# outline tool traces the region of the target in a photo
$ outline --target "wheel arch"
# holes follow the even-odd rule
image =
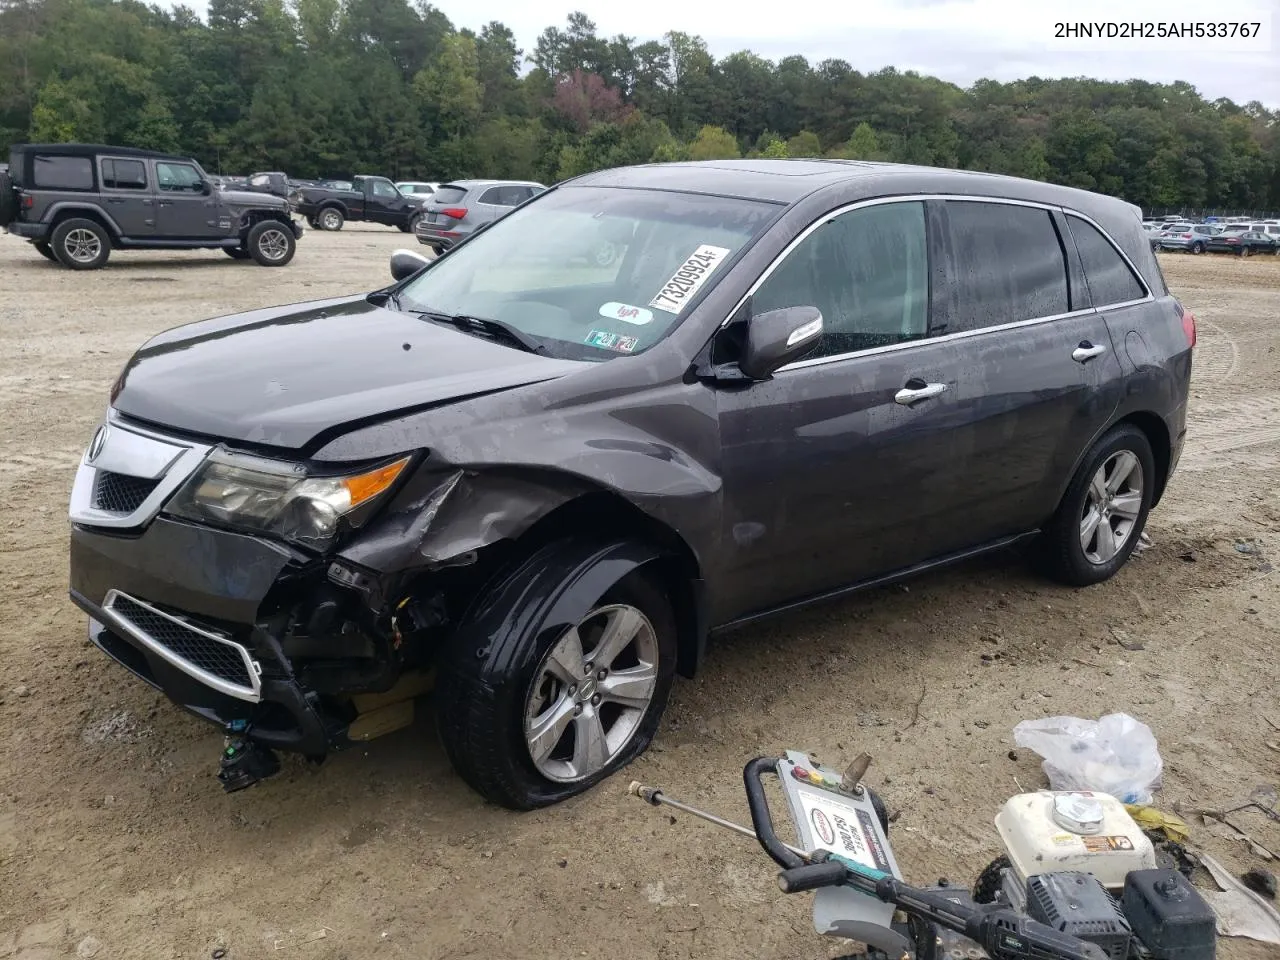
[[[1137,411],[1126,415],[1108,427],[1107,432],[1119,425],[1130,424],[1142,431],[1150,444],[1156,468],[1156,474],[1151,504],[1153,509],[1160,501],[1169,481],[1172,450],[1172,441],[1169,429],[1164,419],[1152,411]]]
[[[93,221],[105,229],[113,245],[122,236],[122,232],[113,218],[96,206],[67,201],[54,204],[47,213],[50,236],[56,227],[67,219],[85,219]]]

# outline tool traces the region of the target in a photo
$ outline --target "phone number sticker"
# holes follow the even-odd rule
[[[877,837],[869,815],[859,809],[843,803],[829,794],[797,790],[800,804],[819,848],[840,855],[869,867],[890,873],[888,859]]]
[[[678,316],[687,303],[728,256],[731,251],[727,248],[704,244],[699,246],[673,274],[647,306]]]

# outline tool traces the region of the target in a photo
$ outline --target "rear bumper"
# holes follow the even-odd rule
[[[415,236],[420,243],[445,250],[449,249],[465,239],[465,234],[459,231],[445,230],[434,224],[428,224],[424,221],[419,221],[414,229]]]
[[[48,232],[48,225],[41,223],[34,223],[12,222],[6,228],[10,234],[32,240],[41,240],[46,239]]]

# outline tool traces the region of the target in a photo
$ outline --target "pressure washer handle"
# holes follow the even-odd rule
[[[744,768],[744,780],[751,820],[758,840],[767,854],[784,869],[791,870],[806,867],[806,861],[787,847],[777,836],[765,793],[762,777],[765,773],[777,774],[778,759],[764,756],[751,760]]]
[[[842,885],[847,878],[848,870],[841,862],[829,860],[781,871],[778,876],[778,887],[785,893],[796,893],[819,889],[825,887]]]

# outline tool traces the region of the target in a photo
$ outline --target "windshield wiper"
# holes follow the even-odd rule
[[[527,352],[538,354],[546,354],[546,347],[536,339],[517,328],[502,321],[459,314],[451,314],[427,310],[410,311],[435,322],[448,323],[465,332],[485,334],[496,339],[501,339]]]

